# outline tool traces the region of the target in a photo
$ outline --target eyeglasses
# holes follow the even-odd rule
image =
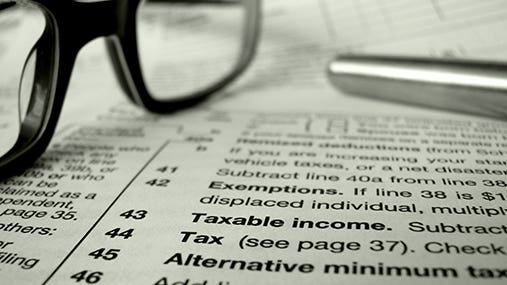
[[[67,0],[0,0],[0,133],[0,176],[5,176],[22,169],[39,157],[46,149],[55,130],[77,53],[88,42],[98,37],[106,37],[106,46],[122,89],[132,102],[156,113],[168,113],[195,105],[226,86],[243,72],[252,60],[255,51],[260,25],[260,0],[119,0],[99,1]]]

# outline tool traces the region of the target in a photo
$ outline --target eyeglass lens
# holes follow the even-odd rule
[[[0,106],[0,155],[4,154],[10,150],[16,141],[30,101],[34,82],[36,55],[34,48],[38,39],[40,38],[45,28],[46,24],[45,16],[40,8],[34,5],[10,2],[0,2],[0,53],[0,100],[2,103]]]
[[[185,1],[145,1],[138,10],[137,27],[138,45],[141,66],[145,83],[150,93],[155,99],[164,100],[187,95],[205,89],[214,84],[233,71],[241,55],[246,11],[244,2],[240,0],[227,1],[221,0],[189,0]]]

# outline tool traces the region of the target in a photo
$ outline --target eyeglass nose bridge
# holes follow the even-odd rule
[[[86,2],[71,1],[66,9],[59,8],[54,10],[66,15],[55,15],[55,19],[65,19],[65,23],[58,24],[62,34],[73,35],[75,47],[78,50],[87,43],[99,37],[105,37],[113,35],[118,31],[118,27],[125,22],[129,8],[133,6],[131,2],[137,3],[141,0],[106,0],[108,1]],[[56,5],[61,5],[61,3],[57,3]]]

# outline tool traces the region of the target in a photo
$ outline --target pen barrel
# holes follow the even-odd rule
[[[407,57],[383,56],[363,56],[351,55],[349,56],[340,56],[329,64],[328,73],[330,81],[339,89],[347,93],[374,98],[435,108],[493,117],[507,118],[507,65],[498,62],[472,61]]]

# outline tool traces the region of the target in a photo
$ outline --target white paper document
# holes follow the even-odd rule
[[[502,121],[417,108],[341,95],[326,81],[325,64],[339,51],[395,52],[398,43],[400,52],[432,55],[481,57],[489,51],[490,58],[503,59],[505,43],[472,40],[474,36],[488,38],[477,30],[503,31],[506,26],[503,1],[288,1],[274,0],[264,3],[264,34],[254,66],[233,86],[197,108],[167,116],[150,114],[128,102],[115,82],[100,41],[85,47],[77,62],[58,129],[49,148],[30,170],[0,182],[0,284],[137,284],[170,285],[319,284],[506,284],[507,276],[507,124]],[[463,26],[470,21],[476,24],[470,31]],[[480,18],[470,11],[483,11]]]

